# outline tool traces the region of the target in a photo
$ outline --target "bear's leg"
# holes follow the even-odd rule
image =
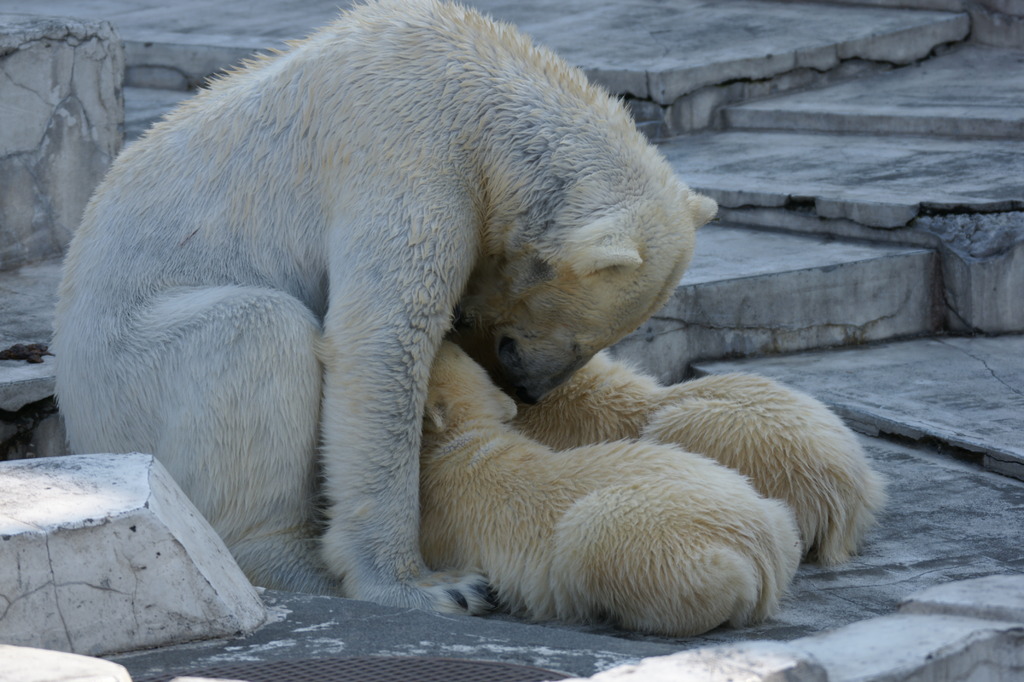
[[[843,562],[855,551],[884,503],[884,487],[880,478],[872,471],[859,444],[850,430],[821,402],[763,377],[735,374],[707,377],[669,387],[659,401],[665,406],[652,416],[642,435],[709,456],[747,476],[761,494],[786,501],[795,512],[807,556],[825,565]]]
[[[776,609],[800,561],[799,539],[791,511],[780,501],[762,498],[735,472],[697,455],[680,451],[674,454],[689,473],[677,479],[650,476],[597,490],[574,503],[558,523],[551,545],[555,550],[549,581],[559,619],[590,621],[604,617],[627,629],[678,637],[699,634],[725,623],[741,626],[767,619]]]
[[[75,451],[140,451],[154,453],[225,542],[248,577],[258,585],[284,590],[339,594],[339,583],[320,570],[312,536],[316,501],[316,454],[321,393],[321,368],[313,349],[320,329],[312,313],[296,299],[276,290],[228,286],[198,289],[181,289],[162,296],[142,311],[128,317],[107,345],[68,343],[60,400],[69,407],[69,431]],[[89,402],[88,421],[76,418],[76,406]],[[87,347],[104,349],[91,357],[81,357]],[[97,424],[94,414],[109,414]]]

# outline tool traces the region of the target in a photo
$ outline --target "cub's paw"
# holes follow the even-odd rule
[[[447,571],[425,572],[418,578],[404,582],[398,582],[387,585],[374,585],[360,591],[352,597],[387,605],[414,608],[445,613],[480,615],[493,609],[496,604],[495,596],[485,576],[475,573],[451,570]]]

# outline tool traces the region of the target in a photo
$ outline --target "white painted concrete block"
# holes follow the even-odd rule
[[[180,490],[163,467],[151,455],[82,455],[0,463],[0,606],[0,641],[11,644],[97,655],[251,631],[264,622],[267,610],[217,535]]]
[[[636,664],[619,666],[585,679],[595,682],[748,682],[827,682],[825,670],[808,655],[793,649],[782,643],[770,641],[754,641],[745,644],[709,647],[685,651],[668,656],[647,658]]]
[[[20,647],[0,644],[0,682],[131,682],[131,678],[125,667],[112,662],[80,655],[25,647]]]
[[[915,614],[942,614],[1011,622],[1024,623],[1024,574],[1006,574],[953,582],[931,587],[916,593],[900,605],[900,612]]]
[[[827,670],[828,682],[1017,682],[1024,678],[1024,628],[1021,624],[942,615],[898,614],[861,621],[823,634],[792,641],[789,645],[818,661]]]
[[[0,178],[0,271],[60,255],[79,221],[87,200],[121,146],[123,115],[121,87],[124,69],[124,50],[119,36],[109,23],[0,13]]]

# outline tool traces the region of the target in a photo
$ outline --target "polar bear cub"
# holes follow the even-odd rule
[[[421,462],[421,547],[425,560],[435,569],[479,569],[487,574],[500,601],[516,614],[538,620],[588,621],[605,620],[627,629],[673,636],[695,635],[727,622],[735,626],[762,620],[774,612],[800,561],[800,541],[792,513],[782,502],[760,497],[741,475],[707,458],[651,441],[621,441],[556,451],[526,437],[508,424],[516,413],[515,403],[491,383],[484,370],[454,344],[444,343],[435,360],[428,391]]]
[[[709,376],[663,387],[653,379],[602,352],[537,406],[521,406],[514,423],[521,432],[559,450],[602,441],[645,438],[706,456],[744,475],[761,495],[785,501],[795,513],[806,557],[826,566],[846,562],[858,549],[885,504],[885,481],[872,469],[856,437],[824,403],[765,377],[743,374]]]

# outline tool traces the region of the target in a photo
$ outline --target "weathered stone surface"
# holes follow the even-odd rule
[[[1005,574],[960,581],[933,586],[912,595],[900,605],[900,612],[918,614],[941,614],[1019,623],[1024,623],[1024,574]]]
[[[43,363],[35,364],[20,360],[0,360],[0,460],[36,456],[48,456],[64,454],[66,450],[63,426],[50,398],[54,391],[54,357],[42,356]],[[0,351],[16,344],[46,344],[50,341],[60,266],[58,262],[52,261],[22,267],[14,271],[0,272]]]
[[[1020,0],[969,0],[968,5],[972,21],[971,38],[983,44],[1006,47],[1024,48],[1024,2]]]
[[[845,219],[878,228],[901,228],[922,213],[1024,211],[1024,140],[963,140],[944,138],[863,136],[769,132],[728,132],[683,135],[660,146],[682,179],[716,199],[723,207],[785,207],[796,203],[823,218]]]
[[[630,359],[665,383],[673,383],[687,376],[689,363],[699,359],[766,354],[889,339],[932,331],[938,323],[934,310],[935,255],[922,249],[844,242],[817,237],[758,231],[728,226],[709,226],[699,231],[693,262],[669,302],[645,324],[615,347],[615,355]]]
[[[34,364],[21,361],[0,361],[0,411],[15,412],[27,405],[48,398],[54,394],[55,383],[54,358],[46,357],[43,363]]]
[[[96,655],[252,631],[267,618],[263,604],[218,537],[155,459],[148,455],[84,455],[0,463],[0,592],[7,607],[0,613],[0,639],[6,643]]]
[[[728,107],[723,113],[725,123],[732,128],[771,129],[801,132],[936,135],[1024,139],[1024,51],[993,48],[969,45],[917,64],[819,89]]]
[[[0,14],[0,154],[0,267],[0,271],[61,254],[78,222],[87,200],[120,147],[123,110],[120,88],[124,65],[123,49],[119,37],[109,23]]]
[[[927,680],[933,682],[961,682],[968,679],[983,682],[1011,682],[1024,676],[1024,625],[950,616],[898,614],[859,622],[827,633],[790,642],[791,648],[815,658],[826,671],[830,682],[904,682],[908,680]]]
[[[810,656],[781,643],[764,641],[754,641],[746,644],[696,649],[662,657],[647,658],[635,664],[620,666],[587,678],[575,678],[568,682],[579,682],[584,679],[600,682],[636,681],[657,682],[827,682],[825,670]]]
[[[0,644],[0,682],[131,682],[131,678],[124,666],[108,661],[70,653]]]
[[[938,236],[940,245],[947,324],[950,330],[962,332],[1003,333],[1024,331],[1024,306],[1021,302],[1021,294],[1024,290],[1024,211],[991,214],[958,214],[920,217],[912,223],[914,228]]]
[[[816,395],[861,430],[894,434],[911,439],[934,439],[981,455],[986,468],[1024,480],[1024,401],[1024,336],[1007,335],[990,338],[946,338],[924,339],[857,348],[774,357],[701,363],[695,366],[698,373],[753,372],[769,376]]]

